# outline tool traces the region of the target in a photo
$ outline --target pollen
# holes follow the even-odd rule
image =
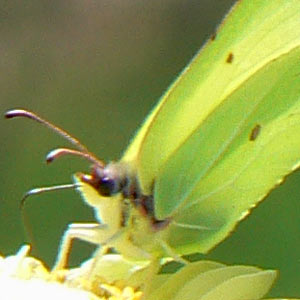
[[[142,293],[141,291],[136,291],[131,287],[119,288],[116,286],[105,284],[103,284],[102,283],[101,288],[107,292],[108,296],[109,297],[103,297],[99,299],[104,300],[139,300],[141,299],[143,294]]]

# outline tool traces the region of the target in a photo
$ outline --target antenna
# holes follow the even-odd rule
[[[42,193],[60,190],[70,189],[74,189],[82,186],[80,185],[82,184],[75,183],[73,184],[66,184],[54,186],[45,187],[41,187],[32,189],[25,193],[20,203],[20,209],[23,210],[24,208],[25,203],[29,196],[37,195]]]
[[[50,152],[46,158],[48,163],[52,162],[55,159],[63,155],[67,154],[79,156],[83,157],[96,164],[102,168],[105,166],[105,163],[97,158],[94,154],[89,151],[86,146],[81,143],[78,139],[74,137],[64,130],[48,121],[42,118],[33,112],[21,109],[14,109],[5,113],[5,118],[9,119],[19,117],[24,117],[38,122],[45,126],[64,138],[77,147],[81,151],[78,151],[66,148],[58,149]]]
[[[23,197],[20,203],[21,216],[22,216],[23,223],[25,230],[25,234],[28,240],[31,244],[34,244],[34,239],[31,227],[31,224],[26,214],[24,209],[26,201],[27,200],[29,196],[37,195],[45,192],[49,192],[58,190],[71,189],[77,188],[81,186],[81,184],[76,183],[74,184],[66,184],[54,186],[46,187],[35,188],[28,191]]]
[[[99,159],[95,160],[93,156],[92,156],[88,153],[86,153],[79,151],[67,148],[58,148],[49,152],[46,157],[46,162],[49,163],[53,162],[56,159],[62,156],[67,155],[72,155],[82,157],[98,165],[99,167],[104,168],[104,166],[105,166],[103,162],[98,160]]]

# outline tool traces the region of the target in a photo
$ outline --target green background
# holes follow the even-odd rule
[[[0,109],[2,113],[11,108],[22,107],[35,111],[72,133],[104,160],[118,160],[134,132],[163,92],[211,34],[233,2],[228,0],[153,0],[149,1],[127,0],[72,0],[41,0],[19,1],[1,1],[0,12],[1,57],[0,62]],[[248,264],[280,270],[280,277],[270,296],[300,297],[300,203],[300,175],[295,172],[260,205],[247,220],[241,223],[234,234],[205,257],[230,264]],[[53,148],[70,145],[62,139],[39,125],[28,120],[8,121],[0,118],[1,155],[0,206],[0,251],[6,255],[14,253],[25,240],[19,204],[23,194],[30,188],[71,182],[71,174],[77,171],[89,171],[89,164],[77,158],[66,157],[48,166],[44,163],[45,154]],[[33,254],[44,259],[50,266],[54,261],[60,237],[67,224],[73,221],[93,221],[93,212],[83,204],[79,196],[73,191],[60,191],[33,197],[26,204],[25,212],[30,222],[33,238]],[[76,241],[70,264],[75,265],[90,255],[91,247]]]

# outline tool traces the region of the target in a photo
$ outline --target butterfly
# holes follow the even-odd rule
[[[75,138],[65,131],[30,111],[17,109],[6,112],[6,118],[26,117],[44,124],[70,141],[77,149],[59,148],[50,152],[47,157],[48,163],[64,155],[81,156],[92,163],[91,174],[78,173],[74,175],[74,184],[65,187],[77,187],[86,203],[94,208],[98,221],[92,224],[70,224],[63,237],[55,269],[65,268],[72,238],[76,238],[102,246],[103,253],[110,248],[133,260],[138,260],[170,257],[181,262],[182,256],[198,252],[206,253],[227,237],[235,227],[272,189],[283,181],[284,177],[299,167],[300,155],[300,2],[296,0],[276,0],[272,1],[244,0],[236,3],[217,30],[169,88],[145,120],[119,161],[107,163],[99,159]],[[41,193],[46,188],[33,190],[29,194]]]

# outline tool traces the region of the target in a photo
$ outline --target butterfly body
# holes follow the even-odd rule
[[[163,241],[165,240],[166,230],[172,221],[171,219],[159,220],[155,218],[155,211],[153,195],[143,195],[140,188],[137,180],[130,171],[129,166],[123,163],[109,163],[104,170],[99,169],[95,165],[91,174],[85,174],[79,173],[75,175],[75,181],[80,184],[78,189],[86,203],[94,208],[98,222],[107,225],[106,231],[107,235],[106,240],[94,240],[93,242],[97,244],[106,244],[117,249],[121,253],[129,258],[140,259],[150,259],[156,257],[171,256],[170,252],[168,256],[163,246]],[[109,193],[106,187],[106,182],[110,182],[110,187],[113,187]],[[105,188],[101,186],[105,181]],[[118,190],[113,188],[118,185]],[[136,247],[136,251],[132,250]]]

